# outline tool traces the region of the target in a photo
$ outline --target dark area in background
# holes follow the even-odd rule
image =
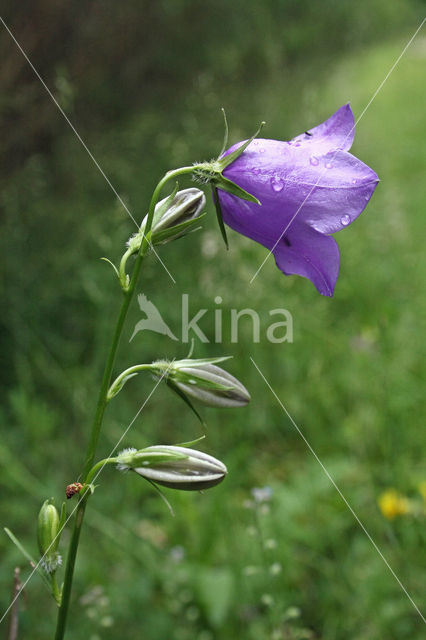
[[[207,83],[206,91],[216,91],[230,100],[243,86],[260,87],[266,77],[277,78],[289,92],[299,69],[314,74],[326,73],[327,63],[349,50],[390,35],[411,23],[418,2],[329,0],[317,3],[306,0],[234,0],[231,11],[227,0],[211,2],[189,0],[133,1],[118,3],[113,0],[61,3],[51,0],[13,2],[6,0],[3,11],[5,21],[90,148],[105,134],[133,116],[161,112],[161,126],[179,124],[190,107],[186,98],[193,93],[199,101],[203,81]],[[65,198],[70,191],[88,187],[78,182],[73,167],[65,167],[56,158],[66,151],[60,147],[77,145],[68,127],[3,26],[0,35],[0,138],[2,142],[0,151],[3,221],[3,253],[7,261],[6,290],[14,275],[38,253],[45,242],[50,219],[61,215],[59,211],[44,212],[42,220],[36,220],[27,205],[50,190]],[[35,324],[49,327],[65,321],[75,336],[74,349],[82,337],[84,355],[93,329],[78,315],[78,307],[85,315],[87,300],[83,300],[81,290],[69,300],[69,291],[55,291],[57,309],[49,307],[48,317],[38,317]],[[6,365],[0,374],[3,390],[14,384],[15,356],[13,333],[16,320],[10,321],[15,308],[28,318],[36,312],[24,313],[25,301],[19,301],[20,292],[27,298],[27,287],[14,287],[2,320],[1,346]],[[138,163],[156,165],[155,131],[148,126],[137,150]],[[72,229],[76,244],[87,242],[87,229]],[[191,105],[200,118],[207,118],[212,112],[196,104]],[[105,184],[98,185],[101,199],[111,199]],[[63,357],[63,346],[58,345],[52,350]],[[66,236],[75,222],[67,221]],[[40,274],[47,286],[48,273]],[[6,194],[4,188],[12,175]]]
[[[113,0],[94,0],[86,2],[59,2],[55,0],[23,1],[18,4],[6,0],[3,4],[3,17],[63,107],[84,132],[102,129],[152,104],[166,106],[171,98],[175,109],[201,73],[208,72],[223,89],[237,81],[240,87],[270,73],[286,74],[298,64],[305,63],[312,56],[325,63],[351,48],[361,48],[367,43],[392,34],[410,22],[417,3],[374,1],[327,0],[323,3],[304,0],[234,0],[231,9],[228,0],[209,2],[198,0],[135,0],[118,3]],[[6,161],[6,169],[14,170],[33,153],[48,153],[56,137],[64,132],[64,124],[60,118],[52,116],[52,106],[23,56],[18,54],[3,26],[0,36],[0,52],[3,63],[0,77],[2,158]],[[404,4],[414,11],[403,11]]]

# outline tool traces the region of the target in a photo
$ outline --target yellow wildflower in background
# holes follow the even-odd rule
[[[423,481],[419,483],[418,488],[419,492],[425,501],[426,499],[426,481]]]
[[[404,496],[394,489],[388,489],[379,496],[378,503],[380,509],[382,513],[387,519],[391,520],[400,515],[403,515],[409,512],[409,501]]]

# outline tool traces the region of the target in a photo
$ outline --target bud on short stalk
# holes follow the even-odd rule
[[[179,446],[156,445],[141,450],[129,449],[120,453],[117,458],[119,470],[132,470],[151,482],[170,488],[189,491],[197,491],[213,487],[221,482],[227,474],[226,466],[219,460],[201,451]]]
[[[42,506],[38,516],[37,531],[37,535],[39,550],[42,557],[41,564],[47,573],[53,573],[60,565],[62,560],[57,550],[59,542],[61,526],[61,520],[57,510],[50,500],[46,500]]]
[[[193,231],[198,223],[206,203],[206,199],[204,193],[200,190],[196,188],[190,188],[178,191],[176,187],[172,194],[162,200],[156,205],[153,218],[150,240],[153,245],[161,244],[175,239]],[[144,234],[148,216],[145,216],[138,233],[131,237],[128,243],[129,248],[133,248],[135,253],[139,250]]]
[[[176,192],[173,195],[159,202],[155,209],[153,224],[153,241],[161,242],[160,236],[160,232],[176,229],[176,226],[194,220],[200,216],[206,204],[206,199],[204,193],[200,190],[196,188],[190,188]],[[178,228],[176,235],[173,235],[173,238],[177,237],[185,231]]]
[[[170,363],[163,361],[152,363],[162,372],[166,371],[165,375],[170,386],[179,393],[197,400],[203,404],[212,407],[241,407],[247,405],[250,400],[250,394],[241,382],[229,373],[215,364],[228,358],[194,359],[187,359]]]

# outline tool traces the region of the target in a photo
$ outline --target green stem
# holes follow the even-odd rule
[[[90,484],[93,480],[95,477],[98,470],[98,469],[102,469],[105,465],[109,464],[113,464],[117,463],[117,458],[115,457],[110,457],[112,458],[108,458],[101,460],[94,465],[88,474],[85,481],[85,484]]]
[[[119,275],[120,283],[124,292],[127,290],[127,285],[126,264],[129,257],[134,254],[134,250],[130,247],[129,247],[122,257],[120,262],[119,269]]]
[[[87,450],[86,458],[83,470],[84,479],[93,465],[97,445],[102,424],[103,417],[107,403],[107,395],[110,383],[116,355],[125,321],[141,266],[144,256],[139,254],[136,260],[129,289],[124,294],[124,299],[121,307],[106,364],[102,381],[94,420]]]
[[[52,593],[56,602],[58,606],[60,606],[61,600],[61,594],[58,586],[56,577],[56,573],[52,573],[51,576],[51,587]]]
[[[151,229],[154,211],[163,187],[168,181],[180,175],[192,173],[195,168],[191,166],[171,171],[165,174],[156,187],[151,198],[147,221],[144,231],[144,238],[136,258],[132,275],[128,288],[124,292],[124,299],[118,317],[112,341],[106,362],[97,404],[95,416],[92,427],[83,470],[83,478],[87,477],[92,468],[101,429],[103,417],[108,400],[107,399],[113,368],[121,336],[127,314],[134,292],[143,260],[149,248],[149,242],[148,237]],[[61,603],[58,614],[55,640],[63,640],[65,633],[66,623],[71,593],[74,569],[81,531],[89,492],[80,497],[76,512],[74,526],[69,545],[63,586]]]
[[[123,380],[129,376],[131,376],[143,370],[149,370],[153,369],[153,364],[138,364],[140,365],[135,365],[123,371],[114,381],[111,385],[108,392],[107,399],[108,402],[115,396],[122,387],[124,385]]]
[[[80,501],[78,505],[75,519],[74,528],[69,545],[62,595],[61,604],[59,609],[55,636],[55,640],[61,640],[64,638],[71,591],[74,568],[81,530],[86,504],[85,495]]]

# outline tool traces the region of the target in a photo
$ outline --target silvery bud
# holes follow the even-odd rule
[[[250,400],[250,394],[241,382],[229,373],[215,364],[228,358],[197,359],[187,359],[169,363],[162,361],[153,364],[164,372],[168,383],[173,389],[182,395],[189,396],[210,407],[241,407],[247,405]]]
[[[159,202],[155,208],[153,223],[153,227],[154,237],[164,230],[173,228],[177,225],[187,222],[196,218],[201,214],[206,204],[206,199],[203,191],[196,188],[189,188],[187,189],[178,191]]]
[[[62,559],[57,550],[59,542],[61,526],[61,520],[58,512],[55,506],[47,499],[42,506],[38,516],[37,531],[37,535],[39,550],[42,557],[41,563],[46,572],[50,573],[54,572],[61,563]]]
[[[155,245],[164,243],[173,240],[186,234],[195,229],[199,222],[201,215],[206,203],[206,199],[204,193],[200,190],[196,188],[190,188],[178,191],[176,187],[171,195],[163,199],[156,205],[153,218],[150,237],[151,243]],[[147,219],[146,215],[140,227],[140,231],[129,239],[128,246],[134,249],[134,253],[139,250],[142,241]]]
[[[175,489],[190,491],[198,491],[212,487],[220,483],[227,474],[227,468],[222,462],[204,452],[184,447],[163,445],[165,446],[156,445],[141,450],[129,449],[120,453],[117,458],[119,470],[132,470],[153,483]]]

